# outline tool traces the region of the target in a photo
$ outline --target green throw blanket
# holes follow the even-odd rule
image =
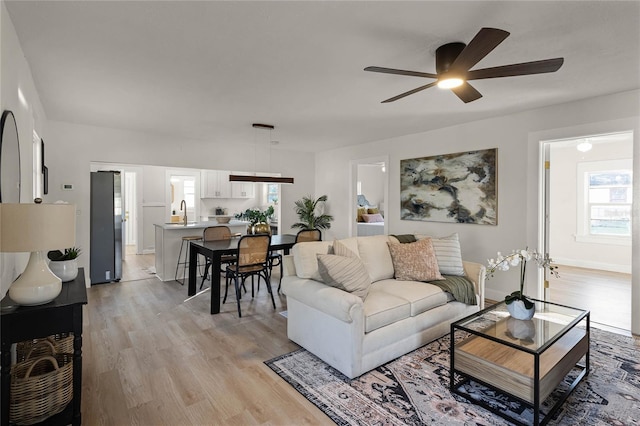
[[[472,282],[464,276],[443,275],[445,280],[430,281],[429,283],[440,287],[443,291],[448,292],[452,295],[455,300],[469,305],[477,305],[477,301],[474,287]]]

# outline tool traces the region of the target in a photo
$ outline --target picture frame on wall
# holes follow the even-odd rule
[[[400,215],[402,220],[465,223],[488,225],[497,225],[497,161],[498,149],[487,149],[400,160]]]

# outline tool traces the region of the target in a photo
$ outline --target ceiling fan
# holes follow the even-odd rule
[[[492,28],[481,28],[468,45],[460,42],[449,43],[441,46],[436,50],[436,74],[372,66],[366,67],[365,71],[379,72],[384,73],[436,79],[436,81],[430,83],[385,100],[381,103],[390,103],[434,86],[451,89],[464,103],[475,101],[483,96],[467,82],[471,80],[496,78],[556,72],[562,65],[565,58],[556,58],[494,67],[474,70],[469,70],[475,65],[510,35],[508,31]]]

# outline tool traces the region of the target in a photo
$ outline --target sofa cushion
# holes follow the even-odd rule
[[[465,275],[461,253],[461,250],[458,233],[454,233],[446,237],[438,237],[440,238],[431,237],[430,236],[438,262],[440,273],[444,275],[450,275],[463,276]],[[417,239],[427,238],[429,236],[416,234]]]
[[[429,283],[414,281],[383,280],[375,283],[375,292],[382,293],[405,299],[409,303],[411,308],[410,313],[411,316],[416,316],[433,308],[444,305],[450,301],[454,300],[452,296],[437,286]]]
[[[363,311],[365,319],[365,333],[370,332],[409,317],[411,314],[411,307],[406,299],[378,291],[374,291],[375,282],[371,287],[368,295],[364,303],[364,307]]]
[[[388,246],[389,238],[385,235],[375,235],[377,236],[357,237],[357,245],[359,256],[363,262],[372,282],[375,282],[384,279],[393,278],[394,274],[394,270],[392,261]]]
[[[396,280],[421,281],[429,281],[443,279],[438,268],[438,264],[430,238],[424,238],[424,239],[411,243],[402,244],[388,243],[389,248],[395,273]]]
[[[296,275],[301,278],[313,279],[317,281],[323,281],[318,270],[317,254],[327,254],[331,243],[327,241],[314,241],[312,242],[302,242],[294,245],[291,251],[294,257],[294,262],[296,270]]]
[[[346,291],[355,294],[364,300],[366,298],[371,282],[362,262],[355,254],[349,257],[331,254],[318,254],[317,256],[319,273],[323,280],[326,284]]]

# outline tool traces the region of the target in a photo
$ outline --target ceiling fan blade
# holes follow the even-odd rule
[[[556,58],[552,59],[542,60],[523,63],[500,66],[469,71],[467,74],[467,80],[482,79],[516,76],[556,72],[563,64],[565,58]]]
[[[372,66],[368,66],[363,70],[368,71],[384,73],[400,75],[420,77],[431,78],[437,78],[436,74],[413,71],[403,70],[388,68]]]
[[[492,28],[482,28],[466,47],[461,52],[449,68],[450,71],[467,71],[481,60],[510,35],[508,31]]]
[[[382,101],[382,103],[386,103],[393,102],[400,99],[410,95],[426,89],[436,85],[436,81],[409,91],[388,99]]]
[[[451,89],[463,102],[468,103],[476,100],[482,97],[482,94],[479,92],[472,86],[466,82],[459,86]]]

